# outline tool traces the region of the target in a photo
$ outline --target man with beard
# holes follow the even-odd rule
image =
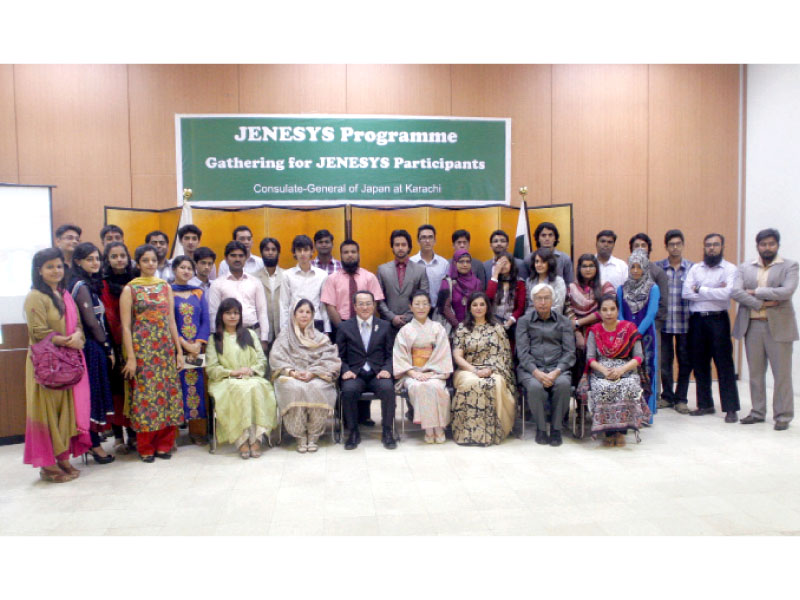
[[[773,410],[774,430],[787,430],[793,417],[792,356],[793,344],[798,338],[798,330],[792,300],[793,295],[798,286],[798,262],[778,256],[780,233],[772,228],[760,231],[756,236],[757,250],[760,258],[753,261],[745,261],[738,267],[739,275],[733,289],[732,296],[739,304],[733,334],[736,339],[744,339],[749,372],[749,380],[752,409],[749,415],[740,420],[742,424],[752,424],[766,421],[766,389],[765,376],[768,362],[774,375]]]
[[[410,307],[412,294],[417,290],[422,290],[430,295],[428,278],[425,266],[409,260],[411,245],[411,235],[405,230],[401,229],[392,231],[390,235],[390,245],[395,259],[379,266],[377,276],[384,298],[378,304],[379,311],[382,318],[392,323],[392,342],[399,330],[413,318]]]
[[[509,252],[509,236],[504,230],[496,230],[490,234],[490,246],[493,252],[494,257],[484,262],[484,269],[491,280],[491,274],[496,263],[504,252]],[[518,278],[524,280],[528,278],[529,274],[527,266],[523,260],[518,258],[513,258],[517,267],[517,274]],[[572,273],[571,261],[569,269]],[[557,255],[557,269],[559,264]],[[566,256],[559,252],[558,254]]]
[[[145,244],[151,244],[155,249],[158,262],[156,276],[157,277],[169,283],[174,283],[174,275],[170,264],[167,259],[167,255],[169,247],[169,238],[164,232],[156,230],[148,233],[145,238]]]
[[[713,359],[718,375],[718,383],[722,410],[726,412],[725,423],[734,423],[738,421],[737,412],[740,408],[734,363],[728,310],[731,296],[737,277],[736,267],[723,259],[724,247],[724,238],[721,234],[711,233],[705,236],[703,262],[694,264],[689,271],[683,286],[682,297],[690,301],[689,340],[692,363],[696,381],[697,409],[690,412],[693,417],[715,413],[711,387],[711,360]]]
[[[278,266],[281,247],[280,243],[276,238],[266,237],[260,241],[260,253],[265,266],[254,276],[259,279],[263,285],[267,304],[267,308],[270,331],[268,340],[271,345],[280,332],[280,297],[282,284],[285,271]]]

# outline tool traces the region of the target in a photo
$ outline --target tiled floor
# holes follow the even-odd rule
[[[83,473],[77,481],[61,485],[39,482],[37,471],[22,464],[22,445],[0,447],[0,534],[69,535],[696,535],[800,534],[800,422],[784,432],[775,432],[770,423],[748,426],[725,424],[721,414],[694,418],[663,409],[656,417],[654,426],[642,432],[642,443],[620,448],[604,448],[590,439],[578,442],[567,435],[561,448],[535,445],[530,427],[525,442],[513,436],[498,447],[425,446],[419,433],[413,433],[394,451],[386,451],[379,442],[379,428],[367,434],[359,449],[348,452],[328,440],[315,455],[299,455],[291,442],[265,452],[261,459],[243,461],[228,445],[212,456],[205,449],[183,445],[172,460],[143,465],[135,456],[122,456],[109,466],[77,464]],[[740,385],[744,417],[749,407],[746,385]]]

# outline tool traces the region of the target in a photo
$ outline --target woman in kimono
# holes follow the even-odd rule
[[[414,410],[414,423],[420,424],[425,431],[424,443],[445,443],[445,430],[450,420],[450,398],[445,386],[445,381],[453,371],[450,345],[444,327],[429,318],[430,302],[428,294],[422,290],[418,290],[411,296],[411,310],[414,318],[400,329],[395,340],[393,352],[393,373],[397,380],[396,389],[400,392],[407,389],[410,402]]]
[[[642,368],[643,358],[642,337],[634,323],[618,319],[619,313],[617,296],[603,296],[600,306],[601,322],[590,327],[587,339],[587,368],[589,372],[589,402],[592,413],[592,435],[605,434],[604,445],[624,446],[626,432],[631,429],[639,440],[638,430],[650,417],[650,411],[643,397],[643,388],[648,385],[647,375]]]
[[[651,277],[649,267],[649,260],[644,249],[635,249],[628,260],[629,270],[629,278],[617,291],[618,300],[622,319],[632,322],[637,328],[642,337],[642,346],[644,354],[644,362],[643,366],[648,378],[649,384],[644,390],[645,399],[650,409],[651,415],[656,413],[658,393],[655,389],[655,369],[658,364],[656,343],[655,320],[660,298],[660,290]]]
[[[155,247],[146,244],[135,249],[134,259],[142,275],[134,279],[125,287],[120,298],[120,308],[126,364],[123,369],[123,375],[131,380],[128,413],[133,427],[137,433],[137,448],[142,462],[153,463],[155,458],[170,459],[178,427],[184,421],[178,371],[183,369],[183,353],[175,324],[173,295],[169,284],[156,276],[158,261]]]
[[[476,292],[470,296],[468,304],[468,316],[456,331],[453,343],[453,358],[459,368],[454,375],[455,394],[452,408],[453,416],[452,429],[454,442],[464,445],[482,445],[499,444],[510,432],[514,424],[516,386],[510,344],[504,327],[491,312],[491,304],[486,293]]]
[[[328,336],[314,327],[314,305],[307,299],[299,299],[290,313],[289,327],[282,329],[270,352],[270,369],[281,417],[286,429],[298,442],[297,451],[301,453],[318,451],[317,441],[324,431],[327,419],[333,412],[337,397],[335,384],[341,368],[341,362],[336,345],[332,344]]]
[[[202,288],[188,283],[195,275],[195,264],[192,258],[184,254],[175,258],[172,263],[175,280],[171,287],[173,291],[175,319],[180,341],[185,357],[190,360],[203,353],[209,338],[210,328],[207,298]],[[207,444],[207,413],[204,374],[202,368],[187,368],[179,372],[183,402],[184,418],[188,423],[189,435],[192,442],[201,446]]]
[[[79,387],[60,389],[47,388],[36,381],[30,350],[26,362],[26,421],[24,463],[40,468],[40,479],[56,483],[68,482],[79,476],[79,471],[69,463],[70,456],[80,456],[92,446],[88,430],[89,412],[87,405],[82,411],[76,406],[79,400],[73,391]],[[83,350],[84,338],[77,309],[71,296],[64,288],[64,264],[62,252],[56,248],[48,248],[35,253],[32,264],[32,287],[25,300],[24,306],[30,346],[55,333],[51,340],[54,345]],[[89,403],[88,386],[82,402]],[[81,428],[80,412],[84,412],[85,422]]]
[[[242,321],[242,305],[236,298],[227,298],[221,302],[217,313],[213,338],[206,351],[206,370],[209,380],[209,391],[214,398],[217,428],[217,440],[221,443],[230,442],[237,447],[243,459],[261,457],[261,436],[268,436],[277,423],[276,403],[272,385],[264,379],[267,363],[259,337],[251,330],[245,328]],[[179,275],[176,269],[176,281]]]
[[[110,371],[114,366],[115,360],[113,349],[106,327],[105,308],[100,299],[102,288],[102,279],[100,275],[101,261],[99,249],[89,241],[77,245],[73,254],[73,264],[68,288],[78,309],[86,341],[83,350],[85,358],[90,391],[91,409],[91,420],[90,431],[92,447],[88,452],[97,464],[107,464],[114,461],[115,457],[107,453],[101,444],[102,440],[100,433],[108,428],[108,418],[114,414],[114,408],[111,390]]]

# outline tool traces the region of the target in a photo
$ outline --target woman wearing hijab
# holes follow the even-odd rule
[[[308,299],[299,299],[291,310],[289,327],[282,329],[270,352],[270,370],[280,413],[287,432],[298,440],[297,451],[301,453],[318,451],[317,441],[324,431],[327,419],[333,412],[336,401],[336,390],[335,383],[341,368],[341,362],[336,345],[332,344],[329,337],[314,327],[314,306]]]
[[[459,249],[455,253],[447,274],[442,281],[437,302],[437,308],[451,326],[453,331],[458,327],[459,323],[463,322],[467,314],[466,304],[469,297],[473,292],[483,291],[481,281],[472,271],[472,257],[466,249]]]
[[[646,252],[642,249],[635,249],[628,260],[629,276],[625,283],[617,289],[617,293],[620,309],[620,316],[623,320],[632,322],[637,328],[642,337],[642,343],[645,360],[643,366],[650,384],[643,389],[651,414],[656,414],[655,368],[658,363],[657,356],[655,324],[654,323],[660,297],[660,291],[650,275],[649,262]]]

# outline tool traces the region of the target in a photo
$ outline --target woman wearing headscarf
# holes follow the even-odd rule
[[[301,453],[318,451],[317,441],[324,431],[327,419],[333,412],[336,401],[336,390],[335,383],[341,368],[341,362],[336,345],[332,344],[329,337],[314,327],[314,307],[309,299],[299,299],[290,313],[289,326],[281,330],[272,347],[269,360],[274,389],[283,423],[289,433],[298,440],[297,450]]]
[[[623,320],[632,322],[637,328],[642,337],[642,343],[645,360],[643,366],[650,385],[643,389],[651,414],[655,414],[657,394],[655,388],[655,370],[658,363],[657,356],[655,324],[654,324],[660,297],[660,290],[650,275],[649,262],[646,252],[642,249],[635,249],[628,260],[629,275],[624,284],[618,288],[617,293],[620,309],[620,315]]]
[[[482,291],[483,287],[479,278],[472,272],[472,257],[466,249],[459,249],[455,253],[449,267],[447,275],[443,278],[436,306],[454,331],[465,318],[467,313],[466,305],[468,297],[476,291]]]

